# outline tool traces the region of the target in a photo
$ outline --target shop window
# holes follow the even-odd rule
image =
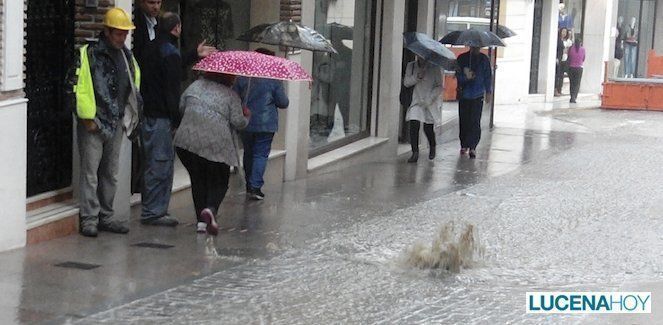
[[[623,0],[619,2],[618,13],[618,18],[616,26],[617,34],[615,47],[616,59],[620,59],[621,63],[618,68],[617,77],[642,77],[646,76],[647,66],[647,54],[648,50],[653,48],[654,32],[654,24],[650,23],[655,21],[656,4],[654,0]]]
[[[313,156],[362,137],[368,136],[370,113],[369,107],[370,97],[370,84],[372,71],[373,17],[374,1],[364,0],[316,0],[314,28],[331,42],[338,53],[313,52],[313,74],[314,80],[312,90],[310,120],[310,141],[311,155]]]

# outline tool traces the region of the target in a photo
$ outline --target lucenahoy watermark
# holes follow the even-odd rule
[[[555,313],[651,313],[651,307],[652,301],[651,292],[526,292],[526,313],[542,313],[546,314]]]

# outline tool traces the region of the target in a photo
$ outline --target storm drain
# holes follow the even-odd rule
[[[172,245],[158,243],[142,242],[140,243],[133,244],[130,246],[139,247],[151,248],[162,249],[168,249],[176,246]]]
[[[53,265],[57,267],[69,268],[85,270],[89,270],[97,268],[101,266],[102,265],[84,263],[78,262],[69,261]]]

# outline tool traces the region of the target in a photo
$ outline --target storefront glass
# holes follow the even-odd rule
[[[619,1],[618,16],[616,27],[617,32],[615,48],[615,59],[621,60],[617,74],[618,77],[642,77],[646,76],[647,66],[647,51],[653,47],[654,24],[650,23],[655,21],[655,6],[656,4],[654,0],[623,0]]]
[[[315,155],[347,142],[368,135],[370,114],[369,107],[370,94],[369,90],[372,62],[371,48],[373,41],[372,0],[316,0],[315,19],[315,29],[329,40],[338,52],[333,54],[318,52],[313,53],[313,81],[310,117],[310,141],[311,155]]]
[[[489,30],[490,26],[491,0],[436,0],[435,8],[436,14],[435,38],[440,39],[449,32],[472,28]]]

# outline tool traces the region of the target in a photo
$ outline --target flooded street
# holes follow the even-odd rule
[[[144,323],[303,324],[353,323],[372,324],[416,323],[455,324],[498,324],[587,323],[594,319],[580,315],[529,315],[525,313],[525,291],[620,291],[632,284],[663,281],[663,169],[663,140],[657,130],[663,125],[663,117],[640,112],[608,112],[579,109],[575,111],[531,111],[517,129],[507,121],[497,121],[498,128],[484,134],[476,162],[457,155],[457,142],[451,139],[437,148],[441,155],[434,162],[420,161],[417,166],[400,162],[379,162],[316,176],[290,186],[280,197],[280,202],[246,207],[223,221],[226,228],[210,249],[210,241],[198,240],[206,249],[207,263],[235,263],[221,271],[77,320],[81,323]]]

